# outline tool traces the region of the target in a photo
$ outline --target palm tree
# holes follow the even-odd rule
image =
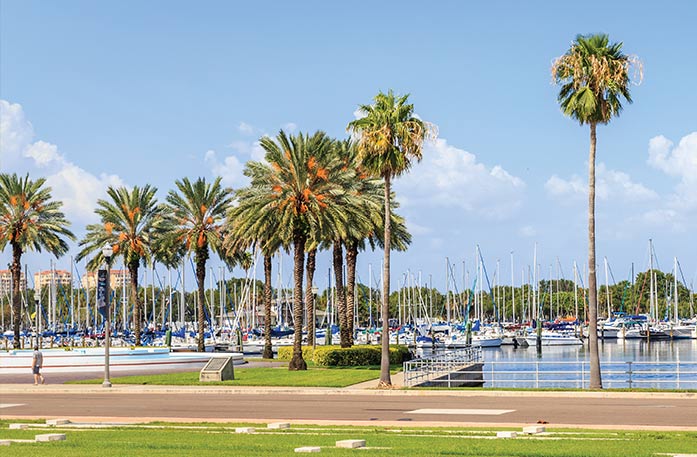
[[[622,43],[609,44],[609,37],[604,34],[582,36],[578,35],[568,51],[562,56],[556,59],[552,67],[552,73],[556,83],[561,86],[558,96],[558,101],[564,114],[576,120],[582,125],[590,125],[588,235],[589,332],[590,360],[590,389],[601,389],[602,385],[597,340],[597,293],[595,231],[595,173],[596,151],[596,128],[598,124],[608,124],[613,116],[618,116],[622,110],[622,99],[632,104],[629,88],[630,79],[629,74],[630,68],[635,64],[641,75],[641,63],[635,58],[621,53]]]
[[[421,160],[423,143],[430,130],[428,125],[413,115],[413,105],[407,103],[408,95],[396,96],[391,90],[386,94],[381,92],[376,95],[372,105],[361,105],[360,110],[364,116],[349,123],[348,129],[358,135],[358,146],[362,164],[368,172],[384,179],[384,245],[382,313],[383,322],[380,387],[391,387],[389,367],[389,295],[390,291],[391,209],[391,181],[409,170],[413,162]]]
[[[198,178],[193,184],[187,177],[175,182],[177,189],[169,192],[166,205],[164,211],[167,216],[166,224],[163,228],[166,243],[175,246],[184,246],[185,251],[194,253],[197,283],[198,305],[197,313],[198,327],[198,351],[204,351],[205,313],[204,309],[205,293],[206,262],[212,252],[216,253],[220,252],[223,238],[222,232],[224,225],[224,219],[232,203],[233,194],[231,189],[222,187],[220,176],[212,183],[208,182],[203,178]]]
[[[294,334],[293,356],[289,364],[289,370],[304,370],[308,367],[302,356],[303,296],[303,277],[306,246],[308,239],[312,240],[315,233],[324,233],[325,227],[335,221],[347,221],[341,210],[342,202],[345,194],[344,189],[337,183],[342,182],[342,174],[348,173],[342,166],[341,161],[331,154],[331,140],[322,132],[318,132],[311,136],[303,134],[288,136],[282,129],[275,139],[265,137],[259,142],[266,152],[265,160],[268,164],[253,162],[247,163],[252,179],[251,186],[261,188],[268,205],[276,210],[277,234],[285,243],[293,245],[294,255],[294,302],[293,306]]]
[[[35,181],[30,179],[28,173],[23,179],[16,174],[0,174],[0,250],[4,250],[9,242],[12,252],[12,262],[10,267],[13,287],[12,296],[13,331],[14,335],[13,346],[17,350],[20,346],[21,302],[20,286],[21,274],[21,258],[26,250],[46,251],[58,257],[66,253],[68,249],[65,239],[75,240],[74,235],[68,229],[69,223],[60,210],[62,202],[52,200],[50,187],[44,187],[45,179],[41,177]]]
[[[98,199],[95,213],[101,217],[101,223],[88,225],[86,234],[79,244],[82,248],[75,259],[79,261],[96,252],[96,256],[88,263],[88,268],[95,270],[103,263],[102,247],[107,243],[112,246],[115,255],[121,255],[129,272],[130,284],[130,300],[134,304],[133,325],[136,346],[140,345],[142,314],[142,304],[138,296],[138,272],[141,263],[147,264],[151,260],[153,240],[156,226],[161,220],[160,209],[155,196],[157,189],[148,184],[141,188],[135,185],[130,191],[125,187],[114,188],[110,186],[106,191],[111,200]]]
[[[243,249],[260,247],[264,260],[264,287],[263,291],[264,307],[265,343],[262,358],[273,359],[271,336],[272,279],[272,257],[282,246],[282,240],[277,236],[278,230],[276,224],[276,209],[270,205],[263,188],[251,186],[240,190],[236,193],[238,204],[228,212],[228,225],[223,244],[224,252],[238,252]],[[246,167],[245,174],[254,179],[253,172],[254,168]]]

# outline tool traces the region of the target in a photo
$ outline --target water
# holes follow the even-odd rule
[[[649,343],[643,340],[607,340],[599,343],[600,358],[603,387],[611,388],[697,389],[697,340],[656,341]],[[503,346],[499,348],[483,348],[483,367],[484,387],[507,387],[538,388],[551,387],[584,388],[588,387],[590,353],[586,344],[581,346],[544,346],[539,358],[535,347],[523,347]]]

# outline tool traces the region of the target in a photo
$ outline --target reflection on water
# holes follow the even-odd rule
[[[607,340],[603,342],[599,341],[600,363],[611,362],[697,362],[697,340],[658,341],[649,343],[643,340]],[[586,344],[581,346],[548,346],[542,347],[542,353],[539,359],[535,347],[517,348],[510,346],[502,346],[498,348],[484,348],[483,353],[485,361],[530,361],[539,360],[552,362],[557,361],[588,361],[590,352]]]

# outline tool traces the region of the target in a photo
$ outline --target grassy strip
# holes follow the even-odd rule
[[[290,371],[285,367],[274,368],[261,367],[251,368],[235,369],[235,379],[231,381],[203,383],[199,383],[199,372],[172,373],[136,376],[116,377],[111,378],[112,384],[169,385],[205,386],[212,385],[243,386],[273,386],[296,387],[344,387],[379,378],[379,367],[327,368],[311,368],[306,371]],[[91,379],[93,380],[72,381],[71,384],[100,384],[102,379]]]
[[[494,429],[455,429],[437,428],[431,429],[383,427],[347,427],[294,426],[289,430],[279,432],[268,430],[257,424],[259,434],[234,434],[234,427],[245,424],[161,424],[157,426],[118,427],[106,429],[50,429],[67,434],[67,441],[44,443],[12,443],[8,455],[65,457],[86,456],[141,457],[180,455],[195,455],[199,457],[238,456],[293,456],[295,447],[308,446],[322,446],[322,455],[348,455],[357,452],[333,447],[336,441],[346,439],[365,439],[371,450],[361,451],[378,456],[417,455],[422,456],[443,456],[447,455],[472,456],[580,457],[585,456],[608,457],[652,457],[659,452],[676,454],[693,452],[697,447],[697,433],[572,430],[558,430],[545,437],[522,437],[515,439],[490,439],[496,435]],[[46,433],[46,429],[7,430],[8,421],[0,421],[3,438],[32,439],[35,434]]]

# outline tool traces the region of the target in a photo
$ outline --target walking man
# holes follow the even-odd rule
[[[34,377],[34,385],[38,385],[39,383],[44,384],[45,380],[43,376],[40,374],[40,370],[43,364],[43,356],[39,349],[38,345],[34,345],[34,349],[32,363],[32,370]]]

